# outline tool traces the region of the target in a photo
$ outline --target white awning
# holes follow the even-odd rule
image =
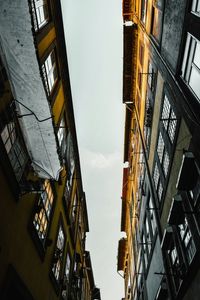
[[[60,162],[57,150],[57,145],[51,116],[51,112],[44,88],[40,73],[33,36],[30,10],[28,0],[14,0],[10,1],[0,0],[0,47],[1,55],[5,64],[10,82],[14,98],[18,100],[16,103],[19,115],[30,114],[31,110],[35,115],[25,116],[19,119],[23,134],[33,167],[38,176],[42,178],[49,178],[58,179],[59,173],[61,169]],[[37,120],[44,120],[46,121],[40,122]]]

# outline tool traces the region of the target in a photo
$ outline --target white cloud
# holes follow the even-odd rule
[[[81,160],[83,165],[87,165],[87,167],[89,167],[93,169],[107,169],[112,167],[117,164],[122,163],[122,158],[121,153],[116,152],[107,154],[98,152],[94,152],[87,149],[82,148],[80,152],[81,154]]]

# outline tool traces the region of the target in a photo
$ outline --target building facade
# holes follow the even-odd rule
[[[89,230],[86,201],[82,183],[72,99],[60,1],[40,0],[2,1],[0,3],[0,136],[0,187],[1,192],[0,211],[0,299],[52,300],[54,299],[83,300],[100,299],[100,292],[95,285],[89,252],[85,248],[86,234]]]
[[[126,107],[124,154],[125,167],[123,173],[122,204],[121,231],[125,232],[125,236],[119,241],[118,254],[118,271],[124,279],[125,294],[123,299],[145,300],[166,299],[198,299],[200,290],[200,263],[199,259],[200,243],[199,208],[200,183],[200,88],[200,1],[196,0],[188,1],[140,0],[142,1],[124,0],[123,5],[124,37],[123,84],[123,102]]]

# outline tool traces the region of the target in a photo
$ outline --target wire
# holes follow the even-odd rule
[[[47,118],[40,120],[34,112],[29,108],[18,100],[14,98],[14,102],[15,101],[21,105],[29,111],[31,112],[30,114],[18,115],[17,114],[18,118],[21,118],[27,116],[33,115],[35,117],[38,122],[44,122],[48,120],[53,118],[53,116],[51,116]]]

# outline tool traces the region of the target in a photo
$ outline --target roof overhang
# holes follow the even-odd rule
[[[126,197],[127,198],[128,181],[128,176],[129,168],[124,168],[123,171],[123,179],[122,196],[122,200],[121,217],[121,230],[122,232],[126,232],[127,226],[127,205],[128,205],[127,201]]]
[[[119,240],[118,247],[118,260],[117,271],[124,271],[125,267],[126,258],[126,254],[128,249],[127,239],[125,238],[123,238]]]
[[[193,153],[191,152],[185,152],[183,155],[182,161],[180,169],[176,186],[177,189],[183,191],[189,190],[193,189],[196,184],[197,180],[199,175],[198,170]]]
[[[132,12],[133,14],[131,2],[133,1],[129,0],[123,0],[122,7],[122,12],[123,18],[125,22],[127,21],[131,21],[132,17]]]
[[[32,29],[32,24],[29,4],[28,0],[22,0],[20,1],[15,0],[11,1],[1,1],[0,20],[0,49],[5,65],[11,85],[13,96],[17,100],[16,104],[19,115],[24,116],[20,118],[20,124],[26,144],[32,163],[34,170],[40,178],[58,179],[61,168],[54,128],[50,107],[41,77]]]
[[[121,230],[122,232],[126,232],[127,230],[127,201],[123,199],[122,200],[121,218]]]
[[[124,162],[127,162],[129,158],[128,155],[129,157],[129,149],[130,137],[129,139],[130,135],[131,125],[132,114],[132,110],[133,108],[129,105],[127,105],[126,108],[125,125],[124,142]]]
[[[137,55],[137,38],[138,32],[137,25],[135,24],[130,25],[132,26],[125,26],[124,24],[124,35],[123,50],[124,54],[123,63],[123,103],[127,103],[133,102],[135,98],[136,86],[136,77]]]
[[[184,222],[185,214],[184,216],[183,205],[182,196],[180,194],[176,194],[178,195],[175,195],[172,201],[172,202],[168,218],[168,224],[173,225],[178,225],[183,223]]]
[[[173,229],[172,226],[168,225],[165,230],[163,236],[163,238],[161,244],[161,248],[166,250],[169,249],[170,245],[170,241],[172,240]]]

